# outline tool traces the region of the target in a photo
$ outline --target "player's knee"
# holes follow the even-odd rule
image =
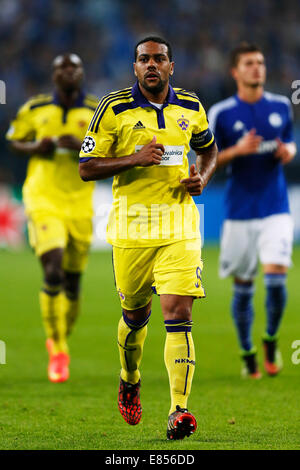
[[[66,294],[70,297],[74,298],[74,299],[79,297],[80,289],[80,280],[81,274],[79,273],[75,273],[65,272],[64,275],[64,287]]]
[[[247,280],[241,279],[237,277],[235,277],[234,280],[234,284],[236,285],[247,286],[251,287],[252,286],[254,281],[251,279]]]
[[[44,273],[45,281],[50,284],[52,285],[57,284],[62,284],[63,282],[63,272],[60,266],[58,266],[55,264],[50,263],[45,266],[44,267]]]
[[[288,267],[286,266],[275,264],[267,264],[263,265],[263,270],[265,275],[272,274],[286,274],[288,271]]]
[[[165,319],[170,320],[186,321],[190,321],[192,318],[192,311],[191,306],[183,303],[175,303],[171,305],[166,309],[165,308],[164,315]]]
[[[150,316],[151,312],[151,302],[149,302],[147,306],[134,310],[129,310],[123,309],[123,315],[129,319],[131,321],[143,322],[146,319]]]
[[[40,258],[41,263],[43,268],[44,276],[45,281],[50,284],[63,284],[64,275],[62,267],[63,249],[58,248],[49,251],[43,254]]]

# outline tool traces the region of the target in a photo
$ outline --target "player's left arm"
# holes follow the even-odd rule
[[[200,106],[197,123],[194,129],[190,143],[191,148],[196,152],[196,164],[192,164],[190,168],[190,176],[180,181],[181,183],[185,185],[187,191],[193,196],[200,195],[215,171],[217,166],[217,159],[218,151],[214,136],[208,125],[206,114],[201,104]]]
[[[284,165],[292,161],[294,158],[297,152],[297,148],[295,142],[291,142],[287,143],[283,142],[281,139],[277,138],[277,145],[278,143],[277,149],[274,155],[275,155],[276,158],[280,159],[281,163]]]
[[[61,136],[57,139],[56,146],[58,147],[67,148],[67,149],[80,151],[82,145],[82,141],[73,135],[69,134],[66,134]]]
[[[186,190],[193,196],[201,195],[203,190],[209,181],[216,169],[217,165],[217,158],[218,150],[215,142],[207,148],[204,148],[200,150],[196,150],[197,159],[196,160],[196,164],[192,164],[190,168],[190,177],[179,181],[186,186]]]
[[[295,143],[293,133],[293,113],[292,106],[289,100],[287,98],[287,117],[286,124],[283,130],[281,138],[277,138],[277,149],[274,154],[275,157],[279,159],[283,165],[287,164],[292,161],[295,156],[297,152],[297,148]]]

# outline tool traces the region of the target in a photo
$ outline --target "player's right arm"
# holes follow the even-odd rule
[[[262,137],[256,134],[256,129],[252,129],[241,137],[236,144],[221,151],[218,153],[217,167],[221,167],[229,163],[233,160],[239,157],[256,153],[262,140]]]
[[[140,151],[131,155],[121,157],[93,158],[85,162],[80,162],[79,169],[80,176],[84,181],[99,180],[109,178],[119,173],[130,169],[134,167],[144,167],[158,165],[161,163],[162,156],[164,152],[164,148],[162,144],[156,143],[156,137],[154,136],[151,142],[142,147]]]
[[[210,125],[210,127],[214,135],[219,149],[217,163],[217,168],[227,165],[237,158],[256,153],[262,140],[262,137],[256,134],[256,130],[252,129],[244,134],[236,143],[235,145],[227,146],[224,137],[225,132],[222,125],[221,113],[216,108],[216,104],[208,111],[208,118]]]
[[[16,117],[12,122],[5,138],[9,141],[10,148],[17,153],[26,155],[39,154],[48,154],[52,152],[55,146],[53,139],[47,137],[40,140],[35,140],[36,129],[32,118],[31,101],[27,101],[19,110]]]
[[[35,154],[44,155],[52,153],[55,147],[55,144],[52,138],[44,138],[38,141],[28,141],[30,142],[19,140],[11,140],[9,145],[11,149],[17,153],[21,154],[30,155]]]
[[[146,167],[160,164],[164,150],[163,145],[156,142],[155,135],[150,142],[145,145],[137,152],[133,154],[117,157],[113,157],[112,147],[117,143],[119,133],[117,127],[114,113],[110,106],[101,115],[101,103],[98,111],[96,110],[82,145],[80,154],[79,173],[83,181],[101,180],[108,178],[135,167]],[[93,131],[97,128],[96,132]]]

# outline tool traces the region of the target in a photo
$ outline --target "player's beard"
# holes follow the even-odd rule
[[[83,80],[82,76],[78,76],[78,74],[75,78],[74,75],[72,79],[64,79],[64,77],[62,77],[59,83],[60,87],[63,91],[65,93],[69,95],[70,95],[79,90],[80,90],[82,81]]]
[[[263,83],[259,81],[260,82],[256,82],[248,84],[249,87],[254,89],[257,88],[262,87],[263,85]]]
[[[246,80],[245,78],[244,82],[244,86],[254,89],[256,88],[263,87],[264,85],[265,80],[262,78],[256,78],[256,79],[249,80],[251,79]]]
[[[69,94],[69,95],[72,94],[80,89],[81,85],[81,81],[76,81],[70,82],[66,81],[62,81],[60,85],[60,86],[64,93]]]
[[[167,80],[162,80],[160,77],[158,82],[157,85],[151,86],[147,85],[146,81],[144,79],[143,82],[141,84],[143,88],[149,92],[154,95],[156,95],[162,92],[164,89],[167,82]]]
[[[67,86],[62,86],[61,88],[63,92],[67,95],[72,95],[76,90],[77,92],[78,87],[76,87],[73,85],[65,85]]]

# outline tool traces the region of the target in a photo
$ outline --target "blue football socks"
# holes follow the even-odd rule
[[[254,316],[254,312],[252,303],[252,299],[254,291],[254,287],[251,281],[250,283],[244,284],[234,283],[234,293],[232,303],[232,314],[235,325],[237,329],[238,337],[241,349],[246,352],[249,352],[253,350],[252,339],[251,335],[252,327]]]
[[[266,337],[270,339],[275,338],[278,331],[283,314],[287,299],[286,280],[286,274],[265,274],[264,278],[266,290],[266,300],[265,304],[267,315]]]

